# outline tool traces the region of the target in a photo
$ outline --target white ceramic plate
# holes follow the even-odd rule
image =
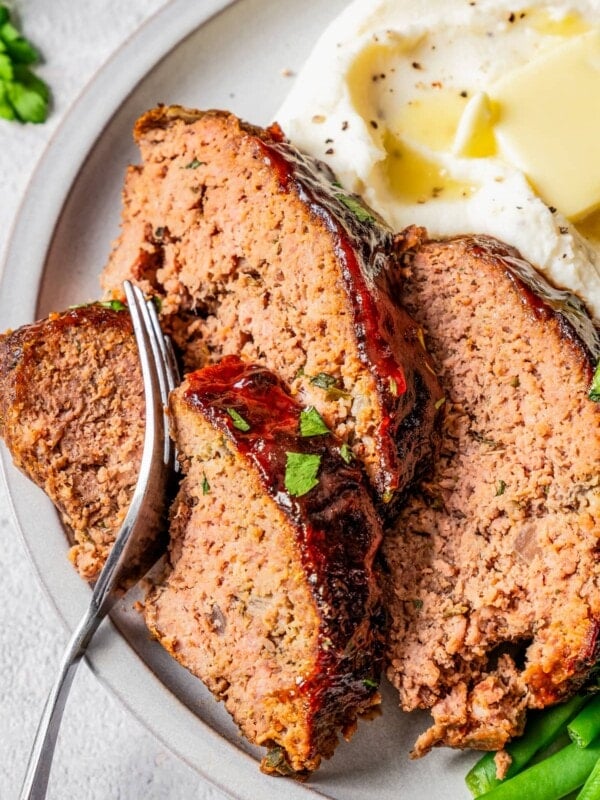
[[[0,296],[0,317],[3,327],[14,327],[99,295],[98,276],[118,230],[121,186],[126,165],[138,159],[130,134],[135,118],[158,102],[228,109],[256,124],[268,124],[292,83],[285,71],[297,70],[326,24],[346,5],[346,0],[201,0],[174,0],[147,22],[104,67],[77,102],[49,146],[33,177],[9,244]],[[429,800],[468,797],[463,778],[474,756],[441,750],[416,763],[407,759],[411,744],[427,723],[427,717],[401,715],[392,689],[385,688],[383,717],[362,725],[350,744],[342,744],[334,756],[307,785],[264,777],[258,770],[258,751],[244,743],[222,706],[216,703],[201,684],[171,659],[160,646],[152,642],[128,598],[113,617],[118,633],[110,622],[103,626],[90,651],[89,662],[97,675],[131,711],[173,751],[220,789],[240,800],[270,800],[276,795],[292,800],[317,796],[354,800],[365,798],[419,800],[426,794]],[[1,450],[5,476],[18,524],[43,585],[66,626],[72,630],[84,608],[89,590],[66,561],[66,538],[50,501],[11,466],[7,453]]]

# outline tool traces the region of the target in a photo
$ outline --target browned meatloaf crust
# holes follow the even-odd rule
[[[143,388],[136,346],[128,312],[89,304],[51,317],[0,336],[0,431],[17,467],[43,489],[57,507],[72,536],[71,559],[84,579],[94,579],[102,566],[129,506],[137,478],[144,436],[144,407]]]
[[[172,511],[170,564],[162,581],[152,590],[146,602],[145,619],[160,642],[222,700],[250,742],[271,748],[261,765],[264,771],[285,774],[310,772],[335,750],[338,731],[348,738],[355,726],[357,716],[379,703],[378,686],[383,654],[382,611],[372,563],[382,534],[361,470],[331,434],[303,436],[299,433],[300,407],[276,377],[265,369],[228,356],[222,363],[191,374],[171,396],[170,407],[174,435],[186,475]],[[290,452],[316,458],[319,465],[315,486],[299,497],[285,486],[286,458]]]
[[[424,243],[409,263],[402,301],[423,327],[446,393],[446,410],[441,455],[431,475],[409,501],[385,543],[392,628],[388,651],[390,679],[398,688],[403,709],[430,708],[435,723],[416,743],[414,754],[421,755],[434,745],[496,749],[522,730],[526,709],[546,706],[565,697],[583,681],[597,658],[600,599],[598,544],[600,532],[600,406],[587,397],[600,347],[597,332],[574,296],[551,289],[515,251],[489,238],[467,236],[448,241]]]
[[[185,351],[188,366],[199,366],[230,353],[267,366],[280,375],[303,404],[316,406],[337,435],[349,442],[386,503],[396,497],[430,453],[433,420],[440,391],[418,336],[417,326],[391,298],[398,295],[399,257],[406,244],[356,198],[344,195],[327,168],[294,149],[275,126],[268,130],[251,127],[225,111],[200,112],[179,107],[161,107],[145,113],[135,125],[135,138],[141,150],[141,164],[129,168],[123,195],[122,231],[101,280],[105,289],[119,297],[123,279],[130,279],[161,298],[164,319]]]

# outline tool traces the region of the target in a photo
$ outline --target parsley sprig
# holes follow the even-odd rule
[[[11,21],[8,8],[0,4],[0,118],[22,122],[43,123],[47,118],[50,95],[47,85],[29,70],[30,65],[38,63],[40,59],[39,51],[22,35]]]

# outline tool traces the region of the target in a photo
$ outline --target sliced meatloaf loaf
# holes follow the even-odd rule
[[[403,709],[430,708],[435,724],[417,740],[414,753],[420,756],[436,744],[496,750],[522,730],[526,709],[542,707],[563,699],[583,682],[597,659],[600,612],[600,405],[587,397],[600,349],[598,334],[575,297],[552,289],[517,252],[487,237],[461,237],[454,240],[424,243],[408,264],[402,300],[423,327],[445,390],[445,416],[441,455],[432,473],[411,497],[385,544],[392,629],[389,647],[389,677],[398,688]]]
[[[358,716],[380,702],[377,690],[383,655],[382,612],[372,563],[382,533],[362,471],[339,440],[327,432],[314,409],[303,411],[277,378],[263,367],[248,365],[233,356],[190,375],[171,397],[172,427],[186,475],[172,510],[170,561],[164,577],[148,595],[144,614],[151,630],[173,656],[201,679],[225,705],[249,741],[270,748],[261,767],[271,773],[300,774],[313,770],[335,750],[338,731],[348,738]]]
[[[144,437],[144,401],[142,380],[130,317],[128,312],[94,304],[73,309],[0,336],[0,431],[17,467],[41,487],[55,504],[72,537],[71,559],[84,579],[94,579],[101,568],[129,506],[137,478]]]
[[[102,277],[103,288],[119,298],[123,279],[130,279],[161,298],[163,317],[186,354],[189,367],[233,353],[266,366],[281,376],[304,405],[315,405],[336,434],[350,443],[385,502],[395,498],[430,453],[432,430],[439,388],[419,339],[416,325],[392,298],[398,296],[398,262],[405,243],[355,197],[344,194],[327,168],[292,148],[276,126],[264,131],[246,124],[227,112],[202,112],[176,107],[161,107],[144,114],[135,125],[135,138],[141,150],[141,164],[130,168],[126,179],[121,233]]]

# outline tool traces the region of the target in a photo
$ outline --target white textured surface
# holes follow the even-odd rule
[[[33,169],[45,146],[72,102],[102,63],[150,15],[164,4],[165,0],[86,0],[85,4],[67,0],[22,0],[12,3],[25,33],[41,48],[46,62],[35,70],[49,83],[53,94],[53,110],[46,125],[20,125],[0,120],[0,264],[9,232]],[[54,800],[189,800],[221,800],[225,796],[205,784],[200,777],[172,755],[146,731],[104,689],[83,664],[76,678],[66,711],[51,778],[49,797]],[[32,737],[66,640],[66,634],[38,584],[12,520],[4,488],[0,482],[0,563],[2,567],[0,594],[0,799],[11,800],[17,797]]]

